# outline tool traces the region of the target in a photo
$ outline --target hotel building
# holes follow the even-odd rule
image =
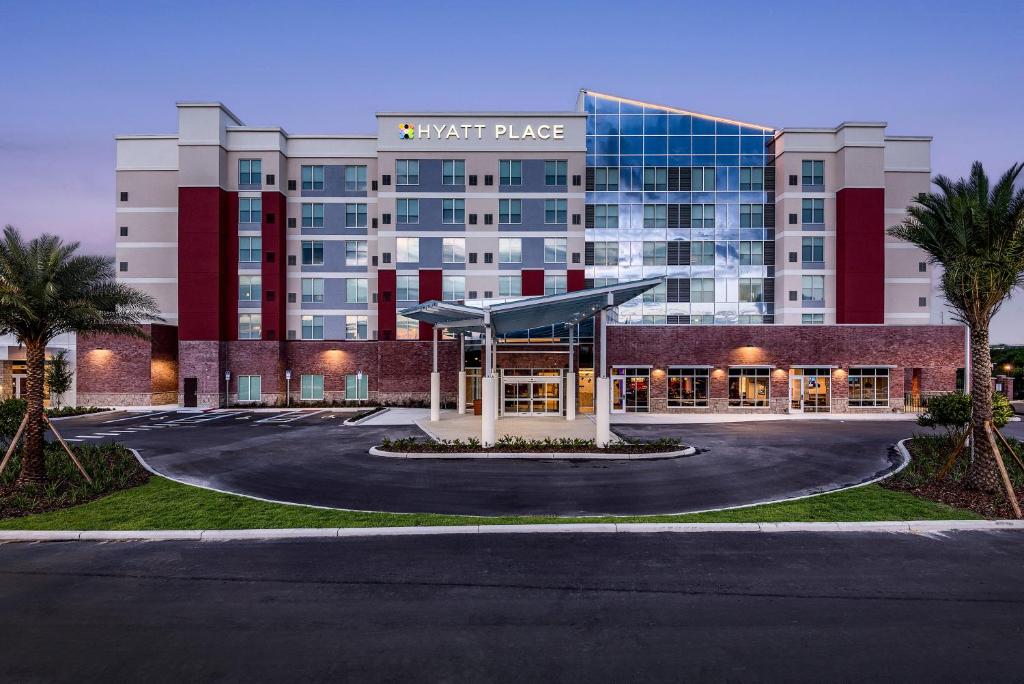
[[[962,327],[932,324],[932,266],[920,250],[886,235],[915,195],[930,188],[930,137],[888,135],[885,123],[845,122],[830,128],[772,128],[583,90],[574,111],[526,112],[377,113],[375,135],[295,135],[276,127],[250,127],[220,103],[180,103],[177,134],[117,137],[116,255],[120,279],[154,295],[165,322],[152,325],[148,341],[96,336],[78,340],[79,402],[116,405],[178,403],[185,406],[329,401],[419,401],[429,396],[432,328],[400,315],[402,310],[430,299],[481,305],[659,277],[663,283],[616,310],[606,336],[613,411],[892,411],[929,393],[954,390],[965,353]],[[592,321],[579,325],[570,348],[566,325],[521,331],[498,340],[502,414],[562,413],[569,352],[576,371],[578,412],[593,410],[595,352]],[[453,401],[460,366],[473,378],[481,362],[476,339],[441,341],[442,392]]]

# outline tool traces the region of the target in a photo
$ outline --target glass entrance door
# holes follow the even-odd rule
[[[562,379],[560,374],[543,376],[515,376],[511,375],[502,377],[502,415],[511,416],[561,415]]]
[[[644,367],[613,367],[612,372],[612,412],[649,412],[650,376],[650,368]]]
[[[830,412],[830,382],[831,374],[829,368],[801,368],[797,369],[790,369],[790,412]]]

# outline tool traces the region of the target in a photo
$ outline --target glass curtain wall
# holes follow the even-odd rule
[[[774,167],[766,149],[773,130],[585,92],[580,102],[587,115],[586,270],[587,284],[625,281],[655,276],[669,276],[666,289],[620,306],[617,319],[624,324],[725,324],[774,323]],[[597,259],[594,243],[617,243],[611,260],[605,248]]]

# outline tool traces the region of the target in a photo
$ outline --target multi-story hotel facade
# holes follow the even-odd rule
[[[256,403],[423,400],[429,395],[432,329],[400,313],[423,301],[440,300],[478,305],[658,277],[663,283],[615,311],[606,337],[613,411],[892,411],[927,393],[954,390],[964,357],[963,328],[933,324],[933,267],[922,252],[885,234],[917,194],[929,190],[931,139],[888,135],[884,123],[847,122],[831,128],[772,128],[582,90],[574,112],[379,113],[376,135],[293,135],[280,128],[247,126],[222,104],[181,103],[177,134],[117,137],[117,257],[119,278],[154,295],[164,318],[144,341],[105,337],[84,338],[78,343],[79,401],[98,404],[177,404],[192,406]],[[565,370],[573,353],[579,412],[592,410],[595,364],[593,325],[585,322],[569,347],[567,326],[523,331],[498,341],[502,414],[564,413]],[[472,382],[480,355],[473,339],[441,341],[442,392],[455,398],[457,371],[464,366]]]

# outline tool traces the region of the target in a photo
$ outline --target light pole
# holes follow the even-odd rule
[[[290,409],[290,381],[292,376],[292,372],[289,368],[285,370],[286,388],[286,407]]]
[[[359,368],[356,375],[357,379],[356,396],[356,400],[358,401],[362,400],[360,396],[362,383],[364,375],[363,376],[363,371]]]
[[[227,369],[224,373],[225,385],[225,407],[230,407],[230,385],[231,371]]]

